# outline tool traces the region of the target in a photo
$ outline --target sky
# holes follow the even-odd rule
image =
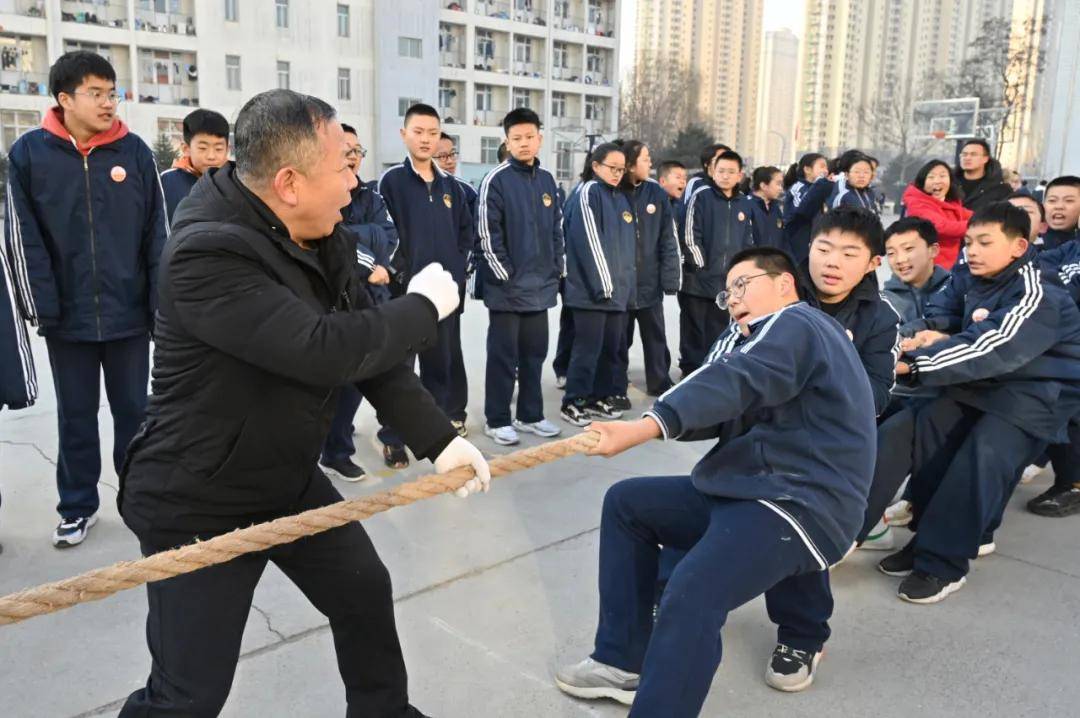
[[[788,28],[801,39],[805,9],[805,0],[764,0],[763,19],[763,32]],[[648,2],[652,0],[622,0],[622,11],[620,32],[623,47],[620,65],[620,75],[625,76],[632,68],[634,52],[634,30],[637,2]]]

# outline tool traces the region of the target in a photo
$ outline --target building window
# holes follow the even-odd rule
[[[572,165],[573,161],[572,146],[572,142],[562,141],[556,142],[556,179],[561,180],[571,180],[573,173],[573,169]]]
[[[398,98],[398,116],[403,118],[410,107],[421,102],[420,98]]]
[[[289,28],[289,4],[288,0],[275,0],[276,26],[279,28]]]
[[[38,111],[12,110],[0,111],[0,149],[6,150],[24,133],[39,126],[41,119]]]
[[[586,96],[585,103],[585,120],[602,120],[604,112],[603,102],[602,98],[591,96]]]
[[[532,43],[527,39],[517,38],[515,41],[515,46],[514,50],[516,62],[527,63],[531,63]]]
[[[241,61],[240,56],[232,55],[226,55],[225,60],[227,90],[241,90]]]
[[[225,0],[224,6],[225,21],[238,22],[238,0]]]
[[[290,89],[290,63],[286,61],[277,61],[277,80],[278,88],[287,90]]]
[[[565,68],[569,67],[568,56],[568,49],[565,43],[559,42],[555,42],[553,46],[553,67],[558,68]]]
[[[513,108],[526,108],[530,107],[531,101],[531,94],[528,89],[520,88],[515,88],[513,92]]]
[[[337,82],[338,96],[338,100],[351,101],[351,71],[347,68],[338,68]]]
[[[478,111],[491,111],[493,103],[493,89],[491,85],[476,84],[476,102],[475,109]]]
[[[497,137],[485,136],[481,138],[481,163],[494,165],[498,163],[498,149],[502,141]]]
[[[478,30],[476,32],[476,43],[477,69],[490,70],[494,55],[494,40],[491,32],[487,30]]]
[[[558,92],[552,92],[552,106],[551,113],[553,117],[562,118],[566,116],[566,94]]]
[[[399,56],[404,57],[416,58],[418,59],[422,57],[422,41],[418,38],[399,36],[398,48]]]
[[[593,72],[602,73],[604,64],[603,60],[603,56],[601,51],[593,48],[589,48],[587,56],[587,72]]]
[[[337,33],[338,37],[347,38],[350,36],[350,9],[348,5],[342,4],[337,4]]]
[[[438,92],[439,94],[439,108],[445,110],[451,108],[453,101],[457,95],[457,91],[452,87],[448,81],[440,80]]]

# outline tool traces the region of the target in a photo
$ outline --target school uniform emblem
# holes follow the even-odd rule
[[[783,228],[783,220],[778,218],[776,221],[777,228],[779,229]]]
[[[545,207],[550,207],[553,202],[551,195],[545,192],[542,196],[542,201]]]
[[[622,215],[623,221],[630,224],[633,220],[633,215],[628,211],[624,211]]]
[[[646,206],[646,210],[649,215],[654,214],[656,211],[656,205],[652,203],[650,203]]]
[[[745,217],[746,217],[744,212],[740,211],[737,216],[738,220],[738,221],[742,222],[745,221]]]
[[[982,308],[978,308],[972,312],[972,321],[977,323],[983,321],[987,319],[990,313],[988,309]]]
[[[443,201],[444,205],[448,208],[452,208],[452,199],[450,194],[443,194]]]
[[[113,181],[119,183],[123,182],[126,178],[127,174],[126,170],[122,166],[116,165],[111,168],[110,172],[110,176]]]

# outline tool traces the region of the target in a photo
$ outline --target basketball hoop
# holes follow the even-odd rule
[[[947,133],[944,131],[931,131],[931,136],[938,140],[942,140],[946,138]]]

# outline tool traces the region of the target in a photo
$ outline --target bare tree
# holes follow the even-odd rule
[[[1050,16],[1045,15],[1041,18],[1029,17],[1016,27],[1009,18],[991,18],[983,22],[979,35],[970,43],[968,56],[953,75],[946,80],[947,97],[979,97],[981,110],[995,109],[996,143],[995,154],[1000,153],[1002,146],[1007,140],[1004,129],[1008,127],[1015,111],[1027,102],[1029,90],[1034,86],[1035,77],[1044,71],[1046,63],[1046,53],[1043,45]]]
[[[670,56],[662,55],[643,58],[621,87],[619,127],[621,137],[637,139],[655,149],[670,147],[679,131],[698,120],[697,101],[698,82],[694,72]]]

